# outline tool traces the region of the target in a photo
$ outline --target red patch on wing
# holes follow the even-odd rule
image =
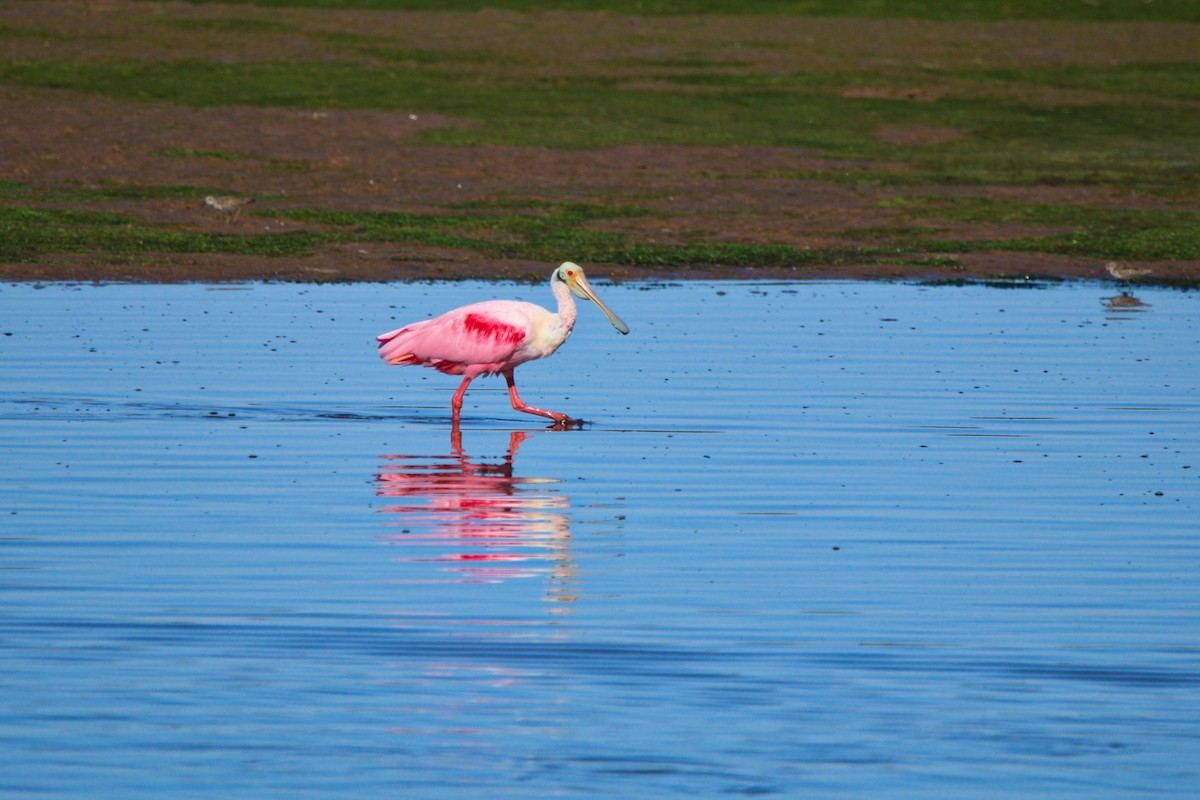
[[[510,345],[517,345],[522,343],[526,337],[525,330],[505,322],[494,319],[482,314],[473,313],[465,316],[463,323],[465,330],[474,336],[485,339],[490,339]]]

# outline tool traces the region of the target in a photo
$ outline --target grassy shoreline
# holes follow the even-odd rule
[[[1200,10],[1190,3],[960,3],[755,3],[736,15],[672,17],[677,3],[578,3],[547,13],[528,3],[458,3],[436,14],[424,3],[260,1],[249,3],[117,3],[109,12],[81,15],[75,4],[50,3],[0,11],[0,86],[13,108],[15,153],[0,162],[0,263],[6,278],[61,260],[98,269],[173,253],[330,261],[351,244],[385,247],[400,272],[410,251],[474,254],[483,263],[572,259],[621,267],[686,271],[889,265],[954,272],[978,252],[1020,255],[1022,273],[1060,257],[1169,266],[1168,282],[1200,276],[1200,75]],[[155,119],[149,130],[73,118],[73,130],[98,127],[92,153],[82,133],[63,150],[22,117],[20,105],[82,103]],[[199,200],[211,193],[252,194],[261,201],[234,229],[202,213]],[[187,120],[234,112],[247,116],[245,136],[206,134]],[[305,119],[342,118],[361,146],[347,151],[349,139],[300,131]],[[675,174],[639,156],[614,165],[608,153],[683,152]],[[528,173],[529,150],[560,154],[545,176]],[[361,194],[363,181],[395,185],[395,197]],[[571,164],[605,160],[609,173],[597,179]],[[439,176],[474,188],[466,199],[442,185]],[[736,154],[715,168],[704,164],[709,152]],[[428,175],[419,174],[422,153],[440,160]],[[709,2],[701,10],[724,14],[735,5]]]

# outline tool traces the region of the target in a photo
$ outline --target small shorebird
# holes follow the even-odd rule
[[[209,195],[204,198],[205,204],[227,215],[227,219],[232,222],[236,220],[240,213],[241,209],[245,206],[255,202],[255,198],[243,198],[231,196],[217,196]]]
[[[1152,270],[1148,268],[1128,267],[1120,264],[1114,261],[1106,262],[1105,268],[1114,279],[1124,282],[1127,289],[1130,288],[1131,281],[1151,274]]]

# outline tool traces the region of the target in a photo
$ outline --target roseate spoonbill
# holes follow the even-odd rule
[[[571,424],[576,421],[567,415],[530,406],[519,397],[514,378],[514,369],[522,363],[551,356],[569,337],[576,319],[576,306],[571,295],[596,303],[619,333],[628,334],[629,327],[597,297],[580,266],[565,261],[550,275],[551,286],[558,303],[557,314],[524,301],[494,300],[466,305],[431,319],[414,323],[378,336],[380,356],[390,365],[416,365],[432,367],[446,374],[462,375],[463,379],[452,399],[453,422],[458,423],[466,390],[473,379],[482,374],[502,374],[506,379],[512,406],[515,410],[547,417],[559,423]]]

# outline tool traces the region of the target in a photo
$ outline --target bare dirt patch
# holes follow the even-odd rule
[[[904,146],[915,145],[935,145],[955,141],[966,136],[963,132],[947,126],[942,126],[911,124],[895,124],[882,126],[876,130],[875,135],[878,139],[885,142]]]

